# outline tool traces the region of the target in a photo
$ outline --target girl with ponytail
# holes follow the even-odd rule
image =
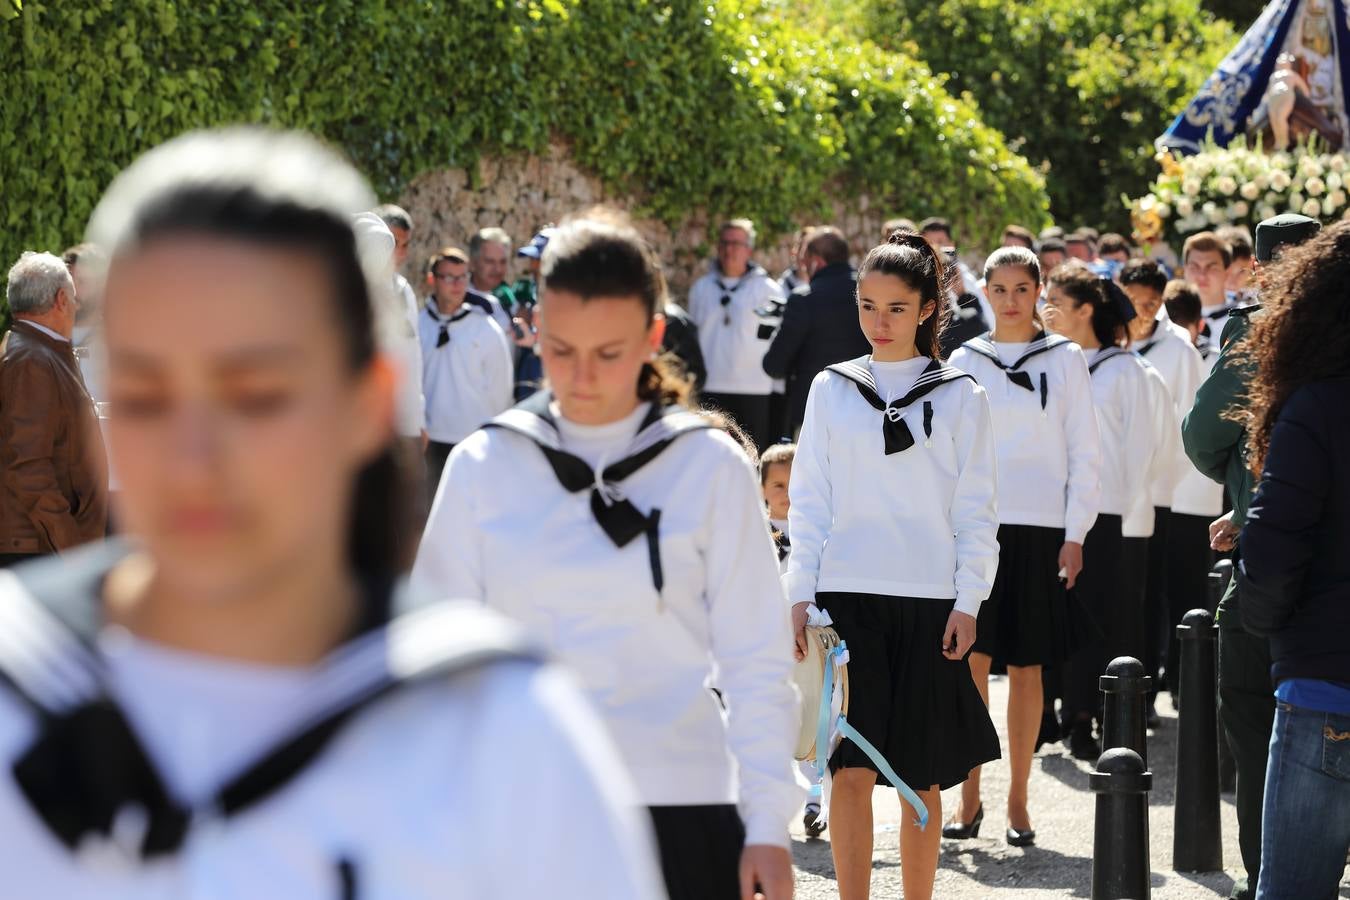
[[[970,372],[988,392],[996,441],[1000,559],[990,599],[980,609],[979,634],[971,659],[972,673],[987,702],[987,681],[994,659],[1006,664],[1009,676],[1008,734],[1011,781],[1007,804],[1008,826],[1005,837],[1011,846],[1034,844],[1026,791],[1043,708],[1042,667],[1066,661],[1080,640],[1083,623],[1065,591],[1073,588],[1083,565],[1083,542],[1098,513],[1098,426],[1092,411],[1090,378],[1081,348],[1067,338],[1043,331],[1036,308],[1042,280],[1037,256],[1023,247],[1007,247],[995,252],[985,263],[987,294],[996,317],[993,332],[966,342],[951,357],[952,364]],[[957,817],[942,829],[947,838],[975,837],[983,814],[978,770],[964,785]]]
[[[938,337],[947,311],[944,265],[926,242],[911,232],[897,232],[867,255],[858,273],[858,322],[872,349],[867,356],[825,368],[811,386],[789,486],[792,547],[784,580],[802,655],[805,623],[830,621],[849,647],[849,721],[887,763],[883,768],[853,742],[844,740],[828,762],[834,777],[829,827],[841,900],[860,900],[869,896],[873,848],[872,789],[891,780],[884,767],[915,792],[934,822],[941,820],[941,790],[963,782],[971,768],[998,757],[998,737],[972,680],[965,656],[976,639],[976,616],[991,587],[998,562],[994,443],[987,394],[969,375],[938,360]],[[906,820],[899,831],[904,897],[931,898],[939,848],[938,830]]]
[[[1110,660],[1122,655],[1139,658],[1144,649],[1144,610],[1140,597],[1125,593],[1124,586],[1140,583],[1135,574],[1124,569],[1123,520],[1148,494],[1150,464],[1157,448],[1155,399],[1143,358],[1123,348],[1128,341],[1127,325],[1136,315],[1127,295],[1112,280],[1100,278],[1077,260],[1057,269],[1049,278],[1044,317],[1050,330],[1077,343],[1087,359],[1101,448],[1099,513],[1083,545],[1083,570],[1071,594],[1098,626],[1063,667],[1063,724],[1068,733],[1069,749],[1076,758],[1095,761],[1102,751],[1092,734],[1092,720],[1099,715],[1098,678]]]
[[[537,313],[539,348],[548,387],[490,422],[451,452],[414,569],[414,582],[438,594],[473,598],[510,615],[578,674],[616,739],[628,771],[612,772],[616,789],[636,781],[636,798],[653,824],[671,900],[742,900],[759,884],[768,900],[788,900],[794,887],[787,826],[803,799],[791,767],[799,713],[790,681],[792,641],[774,551],[752,462],[728,433],[687,406],[688,386],[661,361],[666,289],[656,256],[632,226],[594,210],[557,228],[542,257]],[[714,678],[731,714],[725,717],[708,685]]]

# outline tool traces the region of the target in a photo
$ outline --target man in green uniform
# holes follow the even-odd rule
[[[1247,633],[1242,627],[1235,579],[1231,580],[1219,606],[1219,715],[1235,759],[1238,774],[1236,799],[1240,850],[1247,876],[1236,881],[1229,897],[1239,900],[1254,899],[1260,866],[1263,791],[1275,704],[1267,639]],[[1259,314],[1259,305],[1234,310],[1223,330],[1219,359],[1197,393],[1193,407],[1183,422],[1182,434],[1186,453],[1200,472],[1225,485],[1233,510],[1210,528],[1215,550],[1233,550],[1236,565],[1236,540],[1246,516],[1255,485],[1245,454],[1246,432],[1242,424],[1226,418],[1227,411],[1243,406],[1254,371],[1250,360],[1234,351],[1248,333],[1253,314]],[[1305,216],[1288,214],[1261,221],[1256,230],[1257,284],[1267,273],[1262,271],[1285,246],[1301,243],[1316,234],[1321,224]]]

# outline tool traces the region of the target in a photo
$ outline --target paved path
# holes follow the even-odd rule
[[[1004,762],[986,767],[983,781],[986,815],[980,839],[943,843],[935,897],[971,900],[995,897],[1022,898],[1085,898],[1090,895],[1094,800],[1086,785],[1091,765],[1075,760],[1058,744],[1042,748],[1034,762],[1031,783],[1031,810],[1038,846],[1026,849],[1009,848],[1002,839],[1008,772]],[[1232,795],[1224,795],[1221,802],[1226,872],[1201,874],[1175,872],[1171,869],[1176,720],[1165,694],[1157,703],[1164,725],[1150,736],[1150,762],[1154,775],[1150,820],[1153,900],[1227,897],[1235,876],[1242,873]],[[895,792],[879,788],[874,799],[876,831],[872,898],[894,900],[901,897],[897,829],[900,811]],[[798,821],[794,837],[798,900],[824,900],[837,897],[827,830],[820,840],[805,840]],[[995,724],[1006,747],[1004,719],[1008,682],[1001,679],[990,684]],[[959,796],[959,787],[943,794],[944,811],[954,809]],[[1339,897],[1350,898],[1350,881],[1343,881]]]

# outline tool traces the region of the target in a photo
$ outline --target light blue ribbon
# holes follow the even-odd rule
[[[837,720],[837,727],[842,737],[853,741],[890,782],[904,802],[908,803],[915,813],[919,830],[925,829],[929,819],[929,813],[926,806],[913,790],[901,779],[881,753],[859,732],[848,721],[842,713]],[[842,658],[846,651],[846,645],[841,641],[825,658],[823,692],[817,722],[815,763],[818,774],[823,778],[828,759],[829,728],[832,709],[835,665],[842,663]]]

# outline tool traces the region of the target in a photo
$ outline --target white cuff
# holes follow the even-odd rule
[[[758,845],[780,847],[787,849],[791,849],[791,843],[786,822],[778,821],[773,817],[760,814],[747,814],[745,818],[745,847]]]
[[[959,595],[953,607],[953,611],[964,613],[977,618],[979,609],[984,599],[967,593],[963,595]]]
[[[790,605],[795,605],[802,602],[815,603],[817,578],[808,572],[798,570],[784,573],[781,577],[782,586]]]

